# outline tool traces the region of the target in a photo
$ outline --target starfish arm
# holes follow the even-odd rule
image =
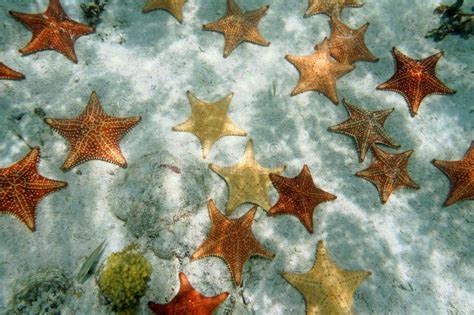
[[[250,22],[256,27],[269,8],[269,5],[263,5],[263,6],[257,9],[245,12],[244,15],[245,16],[247,17],[249,22]]]
[[[326,7],[322,2],[321,0],[309,0],[308,7],[304,14],[305,19],[306,18],[316,14],[322,13],[326,8]]]
[[[459,161],[452,161],[432,160],[433,164],[443,172],[451,181],[450,190],[447,198],[444,204],[446,206],[452,205],[458,201],[465,200],[474,199],[474,163],[471,162],[470,165],[462,162],[469,161],[468,155],[469,151],[463,160]]]
[[[77,119],[60,119],[44,118],[44,122],[66,139],[73,145],[77,142],[78,136],[83,125],[81,121]]]
[[[242,10],[239,7],[235,2],[235,0],[227,0],[227,7],[226,14],[224,15],[229,16],[234,15],[238,15],[242,14]]]
[[[42,14],[31,14],[12,11],[9,11],[10,15],[12,16],[19,21],[26,27],[32,31],[33,35],[36,35],[40,33],[46,26],[46,21]]]
[[[82,114],[79,116],[84,117],[95,117],[99,118],[105,116],[106,116],[106,114],[101,105],[97,94],[94,90],[91,94],[90,98],[86,107]]]
[[[141,116],[123,118],[113,117],[108,116],[104,121],[101,128],[103,133],[108,137],[117,142],[123,138],[127,133],[139,123],[141,122]]]
[[[67,18],[67,15],[62,7],[60,3],[60,0],[50,0],[49,3],[47,10],[44,13],[44,15],[48,16],[52,16],[58,19],[58,20],[62,20]]]
[[[31,54],[40,51],[55,49],[54,47],[54,43],[52,42],[51,35],[47,30],[43,30],[33,37],[27,45],[18,51],[24,55],[26,55]]]
[[[32,198],[27,198],[27,195],[24,193],[16,193],[13,195],[14,203],[14,207],[7,211],[8,213],[12,214],[22,221],[33,233],[36,229],[35,224],[35,209],[37,201]]]
[[[238,37],[232,34],[226,35],[228,34],[224,34],[225,41],[223,57],[226,58],[232,53],[239,44],[243,42],[243,38],[242,37]]]
[[[364,281],[372,274],[370,271],[356,271],[340,270],[340,273],[343,279],[344,283],[347,287],[350,292],[351,296],[357,289],[361,284]]]
[[[260,33],[258,29],[254,28],[255,29],[251,29],[245,34],[244,39],[245,41],[260,45],[264,46],[268,46],[270,45],[270,41],[266,40]]]
[[[74,44],[74,40],[72,36],[68,33],[64,32],[63,30],[59,30],[59,32],[48,32],[48,36],[50,45],[50,49],[57,51],[65,56],[73,62],[77,64],[78,60],[75,51]]]
[[[62,28],[66,30],[66,32],[71,38],[74,41],[81,37],[82,36],[90,34],[95,32],[94,28],[91,27],[85,24],[79,23],[69,19],[67,19],[61,24]]]
[[[176,126],[172,127],[172,131],[179,132],[188,132],[190,133],[194,131],[194,121],[191,119],[189,119],[184,122]]]
[[[345,6],[356,8],[361,7],[365,4],[363,3],[359,0],[345,0]]]

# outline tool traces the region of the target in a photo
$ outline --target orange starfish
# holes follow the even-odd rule
[[[394,148],[398,148],[401,146],[395,143],[395,142],[384,129],[384,123],[388,116],[393,112],[393,108],[384,110],[374,111],[368,111],[350,104],[343,99],[343,103],[349,114],[349,118],[345,121],[335,126],[330,127],[329,131],[345,134],[351,136],[355,139],[357,149],[359,156],[359,162],[364,161],[367,151],[376,143],[385,145]]]
[[[362,61],[377,62],[379,59],[370,52],[365,43],[365,34],[369,26],[368,22],[358,29],[352,29],[343,23],[334,16],[331,16],[331,28],[332,32],[329,40],[330,54],[339,62],[347,64],[352,64],[357,61]]]
[[[190,283],[185,274],[182,272],[179,273],[180,287],[178,294],[167,304],[160,304],[149,302],[148,305],[154,314],[161,315],[188,314],[212,315],[215,309],[229,296],[229,292],[224,292],[216,296],[210,297],[206,297],[193,288]]]
[[[409,158],[413,152],[413,150],[409,150],[399,154],[391,154],[380,149],[373,145],[372,149],[374,154],[374,158],[372,164],[366,169],[355,174],[373,183],[377,187],[381,201],[385,204],[392,193],[395,190],[402,187],[406,187],[415,189],[419,189],[419,186],[410,178],[407,167]]]
[[[238,7],[234,0],[227,0],[227,10],[225,15],[220,19],[211,23],[203,25],[204,30],[219,32],[224,34],[225,42],[224,52],[223,56],[225,58],[230,55],[235,48],[241,43],[245,41],[264,46],[269,46],[270,42],[265,39],[260,33],[257,26],[269,7],[268,5],[263,6],[256,10],[244,12]]]
[[[329,16],[333,16],[340,17],[342,13],[342,10],[346,7],[353,7],[355,8],[363,6],[363,3],[360,3],[359,0],[309,0],[309,4],[307,10],[304,15],[305,18],[313,15],[323,13]]]
[[[59,0],[50,0],[47,10],[41,14],[30,14],[11,11],[9,13],[15,18],[21,22],[32,31],[33,37],[30,41],[27,46],[19,50],[23,55],[45,50],[54,50],[64,55],[76,64],[78,62],[74,48],[75,41],[80,37],[94,32],[94,29],[84,24],[79,23],[70,19],[63,9]]]
[[[43,198],[52,193],[67,186],[67,183],[46,178],[40,175],[37,169],[37,165],[40,159],[40,152],[37,146],[21,160],[9,167],[0,169],[0,212],[8,213],[16,217],[24,223],[31,231],[35,232],[35,227],[36,207]]]
[[[10,68],[4,64],[0,62],[0,79],[16,80],[20,80],[25,79],[25,78],[24,74],[21,73],[14,70]]]
[[[336,106],[339,102],[336,90],[336,79],[348,73],[354,69],[354,65],[343,64],[333,60],[332,59],[329,53],[329,45],[328,40],[326,37],[322,43],[315,47],[316,51],[312,55],[306,56],[302,56],[286,55],[285,58],[297,68],[300,74],[300,78],[296,86],[290,96],[294,96],[303,92],[310,91],[318,91],[322,93],[332,101]]]
[[[96,93],[92,92],[89,102],[84,111],[79,116],[69,119],[57,119],[45,118],[45,122],[58,132],[71,143],[71,150],[67,158],[62,167],[65,170],[69,170],[77,165],[90,160],[102,160],[126,168],[127,162],[122,154],[118,143],[128,131],[141,121],[141,116],[123,118],[110,116],[105,113],[101,106]]]
[[[284,177],[277,174],[270,174],[270,179],[280,195],[278,202],[268,211],[271,215],[284,214],[288,214],[296,216],[305,227],[309,233],[313,233],[313,212],[315,207],[324,202],[335,200],[337,197],[315,186],[309,169],[307,165],[305,165],[299,175],[293,178]]]
[[[213,200],[209,200],[208,205],[209,213],[211,220],[211,230],[207,238],[191,256],[191,261],[210,256],[215,256],[224,260],[231,272],[233,278],[237,285],[241,284],[241,275],[245,262],[252,256],[257,255],[272,258],[274,255],[259,243],[252,232],[252,223],[258,208],[254,207],[241,217],[237,219],[229,219],[222,214],[217,208]]]
[[[388,81],[376,87],[380,90],[388,90],[400,93],[408,103],[412,118],[416,115],[423,99],[427,96],[433,94],[454,94],[456,91],[447,87],[444,83],[439,80],[436,75],[436,65],[444,53],[440,52],[424,59],[419,60],[413,59],[404,54],[394,47],[392,53],[396,62],[396,72]]]
[[[474,141],[472,141],[470,146],[462,160],[452,161],[434,160],[432,161],[434,165],[444,172],[451,182],[451,188],[447,199],[443,205],[448,206],[462,200],[470,200],[474,199]]]

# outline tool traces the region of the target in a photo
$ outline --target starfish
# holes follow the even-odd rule
[[[34,147],[24,158],[7,168],[0,168],[0,212],[8,213],[16,217],[24,223],[31,231],[35,232],[35,226],[36,208],[40,201],[49,194],[66,187],[67,183],[46,178],[40,175],[37,169],[37,165],[40,160],[40,151],[38,147]]]
[[[226,214],[229,215],[240,205],[246,203],[251,203],[259,206],[266,210],[271,207],[268,192],[271,185],[269,174],[272,173],[281,174],[285,169],[286,165],[270,169],[262,167],[256,160],[253,148],[253,142],[251,139],[247,142],[243,160],[232,166],[228,167],[221,167],[211,163],[209,167],[226,181],[229,189],[229,198],[226,209]]]
[[[462,160],[453,161],[435,160],[431,162],[443,172],[444,172],[451,182],[451,188],[447,199],[444,204],[444,206],[448,206],[462,200],[470,200],[474,199],[474,141],[472,141],[470,146]]]
[[[329,16],[335,16],[339,18],[342,14],[342,10],[346,7],[353,7],[355,8],[363,6],[363,3],[360,3],[359,0],[309,0],[309,4],[307,10],[304,15],[305,18],[313,15],[323,13]]]
[[[265,39],[260,33],[258,29],[258,25],[261,19],[270,6],[266,5],[255,10],[244,12],[238,7],[234,0],[227,0],[227,10],[225,15],[217,21],[203,25],[204,30],[219,32],[224,34],[225,41],[224,54],[223,53],[224,58],[230,55],[235,48],[241,43],[245,41],[264,46],[269,46],[270,42]]]
[[[50,0],[47,10],[41,14],[30,14],[11,11],[9,13],[32,31],[33,37],[26,47],[19,50],[23,55],[45,50],[54,50],[62,54],[75,63],[77,63],[77,59],[74,47],[75,41],[80,37],[94,32],[94,29],[84,24],[71,20],[62,8],[59,0]]]
[[[229,296],[229,292],[224,292],[216,296],[210,297],[206,297],[193,288],[186,276],[183,272],[179,273],[180,288],[178,294],[167,304],[160,304],[149,302],[148,305],[154,314],[164,315],[185,314],[193,314],[212,315],[215,309]]]
[[[10,68],[3,63],[0,62],[0,79],[17,80],[21,80],[25,79],[25,78],[24,74],[18,72]]]
[[[365,34],[369,26],[368,22],[358,29],[351,29],[334,16],[331,16],[331,28],[332,32],[329,40],[330,54],[339,62],[347,64],[352,64],[357,61],[377,62],[379,59],[370,52],[365,43]]]
[[[349,118],[345,121],[335,126],[330,127],[328,131],[336,132],[352,136],[355,140],[360,162],[364,161],[367,151],[376,143],[385,145],[394,148],[398,148],[401,146],[395,143],[395,142],[384,129],[384,123],[388,116],[393,112],[393,108],[384,110],[374,111],[368,111],[350,104],[343,99],[343,103],[349,114]]]
[[[69,170],[77,165],[90,160],[102,160],[126,168],[128,164],[121,152],[118,142],[133,127],[140,122],[141,116],[123,118],[110,116],[105,113],[95,92],[92,92],[89,102],[85,109],[79,116],[69,119],[59,119],[45,118],[45,122],[70,142],[71,146],[71,150],[67,158],[62,167],[65,170]]]
[[[396,62],[396,70],[394,75],[387,81],[377,86],[378,90],[388,90],[400,93],[408,103],[412,118],[416,115],[423,99],[427,96],[433,94],[454,94],[456,91],[447,87],[444,83],[439,80],[436,75],[436,65],[444,53],[440,52],[424,59],[419,60],[413,59],[404,54],[394,47],[392,53]]]
[[[200,140],[203,150],[203,157],[206,158],[214,143],[221,138],[227,136],[244,136],[248,135],[245,131],[237,127],[232,121],[228,115],[229,106],[234,94],[231,93],[222,99],[214,103],[207,103],[202,101],[195,97],[192,93],[188,91],[187,94],[192,110],[191,117],[183,123],[177,126],[173,127],[173,131],[189,132],[194,134]]]
[[[364,280],[371,275],[371,271],[350,271],[339,268],[332,260],[321,239],[317,246],[317,252],[315,262],[311,270],[306,273],[283,273],[284,278],[299,291],[303,294],[306,302],[307,315],[324,314],[352,314],[353,294]]]
[[[225,261],[229,269],[236,284],[240,286],[242,282],[241,275],[244,265],[251,256],[258,255],[269,258],[273,258],[274,254],[269,251],[258,242],[252,231],[252,223],[258,208],[254,207],[241,217],[236,219],[230,219],[225,217],[217,208],[213,200],[209,200],[208,205],[209,213],[211,220],[211,230],[207,238],[191,256],[191,260],[195,260],[212,256],[219,257]]]
[[[153,10],[160,9],[166,10],[170,13],[177,19],[179,23],[183,23],[183,7],[185,3],[188,0],[148,0],[146,4],[143,9],[143,13],[147,13]]]
[[[337,197],[315,186],[309,169],[307,165],[305,165],[299,175],[293,178],[289,178],[274,174],[270,174],[270,179],[280,195],[278,202],[268,211],[270,215],[285,214],[295,215],[305,227],[309,233],[313,233],[313,212],[315,207],[321,203],[334,200]]]
[[[395,190],[402,187],[406,187],[415,189],[419,189],[419,187],[410,177],[407,169],[409,158],[413,152],[413,150],[409,150],[398,154],[391,154],[380,149],[375,146],[372,147],[374,159],[371,165],[366,169],[355,174],[373,183],[377,187],[382,203],[385,204],[392,193]]]
[[[322,93],[332,101],[336,106],[339,102],[336,90],[336,79],[348,73],[354,69],[354,65],[344,64],[332,60],[329,53],[329,45],[328,40],[326,37],[322,43],[315,47],[316,51],[312,55],[302,56],[286,55],[285,58],[297,68],[300,74],[300,78],[296,86],[290,96],[294,96],[303,92],[310,91],[318,91]]]

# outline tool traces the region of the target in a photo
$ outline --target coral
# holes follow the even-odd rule
[[[83,11],[85,18],[87,19],[90,26],[95,26],[100,23],[101,19],[101,15],[105,9],[108,0],[93,0],[93,1],[86,3],[81,4],[80,6]]]
[[[71,279],[66,276],[66,272],[62,269],[49,267],[50,268],[41,269],[27,274],[18,281],[13,290],[14,294],[10,304],[10,309],[6,314],[60,314],[63,305],[68,295],[72,294],[73,290],[73,283]]]
[[[123,314],[128,314],[133,313],[139,302],[139,300],[144,294],[147,288],[147,283],[150,277],[152,271],[152,267],[145,257],[139,252],[137,244],[133,243],[121,251],[113,253],[108,257],[99,273],[98,283],[101,294],[105,297],[106,301],[110,304],[113,310]]]

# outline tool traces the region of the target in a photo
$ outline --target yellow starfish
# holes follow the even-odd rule
[[[248,135],[245,131],[237,127],[232,121],[228,115],[229,106],[234,94],[232,92],[222,99],[214,103],[206,103],[196,97],[189,91],[186,92],[191,106],[192,112],[190,118],[180,125],[173,127],[172,131],[187,132],[191,133],[200,139],[203,150],[203,158],[206,158],[214,143],[221,138],[225,136],[244,136]]]
[[[323,241],[319,241],[318,243],[316,260],[312,268],[309,272],[300,274],[288,273],[283,273],[283,277],[302,293],[306,301],[307,315],[326,314],[352,314],[353,294],[358,287],[367,277],[372,273],[368,271],[349,271],[341,269],[332,261],[324,245]]]
[[[259,206],[266,210],[271,207],[268,192],[271,185],[269,174],[272,173],[279,175],[286,169],[286,165],[270,169],[262,167],[256,160],[253,148],[253,141],[250,139],[246,145],[244,156],[243,160],[232,166],[228,167],[221,167],[211,163],[209,167],[226,180],[229,190],[229,198],[226,209],[226,214],[229,215],[240,205],[244,203],[251,203]]]
[[[179,23],[183,23],[183,7],[185,3],[188,0],[149,0],[146,4],[143,9],[143,13],[147,13],[153,10],[160,9],[166,10],[170,13],[177,19]]]

